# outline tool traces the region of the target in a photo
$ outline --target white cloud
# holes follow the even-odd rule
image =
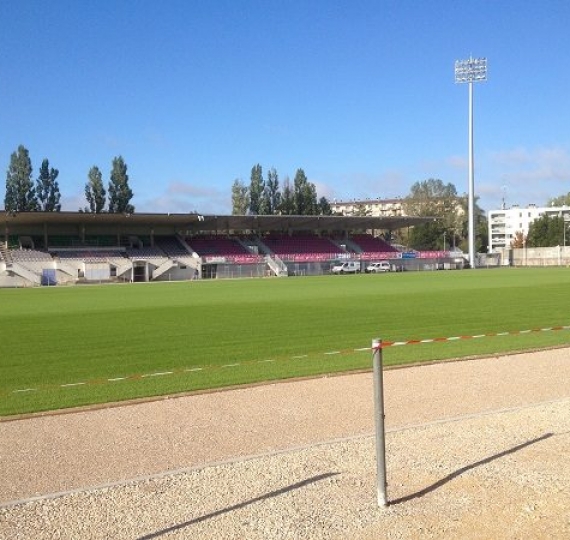
[[[445,161],[446,165],[453,169],[466,170],[468,166],[468,159],[463,156],[449,156]]]
[[[498,208],[504,199],[507,206],[517,204],[524,206],[530,204],[545,205],[549,199],[570,191],[570,149],[561,146],[531,148],[519,147],[501,151],[493,152],[479,160],[477,165],[481,163],[481,170],[476,170],[476,192],[485,202],[484,206],[489,209]],[[482,179],[482,183],[478,183],[478,179]]]
[[[231,212],[230,203],[230,193],[222,193],[219,189],[178,181],[173,181],[168,184],[165,192],[149,199],[144,200],[135,205],[137,211],[143,212],[164,213],[187,213],[195,211],[203,213],[222,214],[226,214]]]
[[[519,148],[491,154],[491,162],[504,170],[503,174],[505,178],[520,182],[539,181],[561,181],[570,182],[570,153],[568,149],[561,147],[544,148],[529,149]]]

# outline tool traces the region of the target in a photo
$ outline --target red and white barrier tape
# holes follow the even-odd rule
[[[570,330],[570,325],[565,326],[560,326],[522,330],[501,332],[496,332],[474,335],[467,335],[448,337],[441,337],[425,339],[418,339],[403,341],[380,341],[380,348],[428,343],[441,342],[445,342],[489,337],[493,337],[515,335],[520,335],[541,332],[565,330]]]

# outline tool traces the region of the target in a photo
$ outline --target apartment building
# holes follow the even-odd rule
[[[509,248],[517,232],[522,232],[524,238],[527,236],[531,223],[541,216],[546,215],[552,217],[557,216],[561,216],[570,221],[570,207],[566,206],[560,207],[539,207],[533,204],[531,204],[524,208],[514,205],[510,208],[505,208],[498,210],[492,210],[488,211],[488,222],[489,252],[497,252],[504,248]]]
[[[402,199],[399,198],[395,199],[373,199],[341,201],[334,200],[331,204],[331,208],[333,212],[344,216],[351,216],[364,215],[374,217],[378,217],[401,216],[405,215],[402,205]]]

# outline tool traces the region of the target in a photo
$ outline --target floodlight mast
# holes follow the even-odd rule
[[[476,264],[475,253],[474,201],[474,170],[473,117],[473,82],[479,82],[486,81],[487,77],[487,62],[486,58],[473,58],[471,57],[467,60],[460,60],[455,62],[455,83],[469,83],[469,125],[468,129],[469,133],[469,202],[468,200],[469,236],[468,240],[469,248],[469,260],[471,268],[475,268]]]

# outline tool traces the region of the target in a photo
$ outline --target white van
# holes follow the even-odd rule
[[[371,264],[366,267],[365,272],[368,273],[391,272],[391,266],[389,262],[387,261],[379,261],[381,262],[376,262]]]
[[[360,273],[361,269],[361,265],[360,262],[350,261],[348,262],[340,263],[336,265],[331,269],[331,273],[336,274]]]

